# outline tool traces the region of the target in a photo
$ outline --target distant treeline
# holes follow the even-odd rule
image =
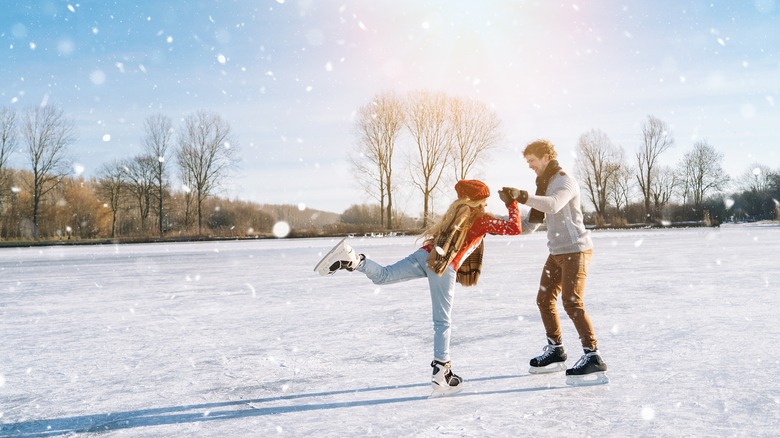
[[[418,232],[435,213],[432,200],[440,183],[469,177],[478,164],[486,168],[485,154],[500,138],[500,122],[494,111],[480,102],[434,93],[420,92],[407,95],[381,94],[360,109],[355,128],[359,148],[351,165],[368,198],[376,199],[378,204],[356,204],[341,213],[324,212],[290,205],[266,205],[218,196],[236,162],[239,148],[230,125],[217,114],[199,110],[183,118],[177,130],[169,117],[158,113],[144,120],[140,154],[104,164],[92,179],[84,179],[74,166],[67,149],[77,141],[74,122],[55,106],[32,107],[21,113],[0,107],[0,240],[112,239],[120,240],[275,236],[275,224],[285,221],[284,235],[307,236],[395,231]],[[666,123],[650,115],[642,127],[642,143],[634,155],[635,163],[599,129],[586,132],[579,139],[574,173],[582,184],[584,209],[593,208],[585,220],[592,226],[621,227],[683,223],[714,225],[728,221],[750,221],[780,219],[780,171],[753,163],[739,178],[732,178],[722,170],[723,155],[706,141],[698,141],[675,167],[658,165],[657,158],[675,142]],[[398,170],[411,171],[413,185],[423,197],[419,216],[412,217],[397,209],[393,200],[401,194],[394,178]],[[396,170],[394,155],[397,140],[411,159]],[[29,167],[18,169],[8,166],[10,155],[20,153]],[[453,176],[441,178],[449,168]]]

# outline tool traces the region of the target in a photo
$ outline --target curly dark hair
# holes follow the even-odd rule
[[[554,145],[549,140],[543,139],[539,139],[532,142],[527,145],[523,152],[523,156],[526,156],[532,154],[540,158],[544,156],[545,154],[549,154],[550,159],[557,159],[557,153],[554,148]]]

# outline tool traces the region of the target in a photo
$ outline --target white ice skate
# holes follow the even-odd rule
[[[345,269],[349,271],[354,271],[360,265],[361,259],[355,252],[353,248],[348,245],[345,237],[334,246],[322,259],[315,267],[314,270],[323,276],[330,275],[341,269]]]
[[[464,386],[463,380],[452,372],[450,362],[443,362],[435,360],[430,364],[433,368],[432,381],[432,392],[429,398],[434,398],[447,396],[459,393],[463,390]]]
[[[609,379],[605,373],[606,372],[595,372],[590,374],[578,375],[566,375],[566,384],[572,386],[588,386],[605,384],[609,383]]]
[[[566,364],[563,362],[557,362],[541,367],[532,367],[534,366],[529,367],[529,374],[547,374],[565,371],[566,369]]]

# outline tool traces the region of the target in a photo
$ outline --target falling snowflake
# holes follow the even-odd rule
[[[283,238],[288,236],[290,232],[290,227],[288,223],[284,221],[280,221],[273,225],[272,231],[273,235],[278,238]]]

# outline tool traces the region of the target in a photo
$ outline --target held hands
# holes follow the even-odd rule
[[[511,204],[512,202],[516,200],[521,203],[525,204],[528,198],[528,193],[527,191],[509,187],[504,187],[498,192],[501,200],[507,205]]]

